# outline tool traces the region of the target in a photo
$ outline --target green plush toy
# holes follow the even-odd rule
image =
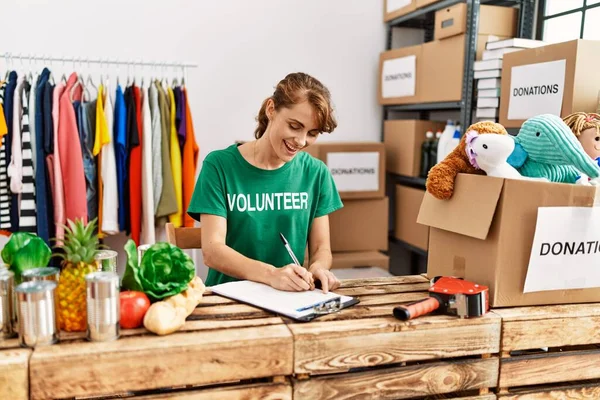
[[[591,178],[593,184],[595,178],[600,178],[600,167],[587,155],[582,146],[573,133],[560,117],[550,114],[544,114],[530,118],[524,122],[517,136],[513,137],[515,141],[515,149],[507,161],[524,176],[546,178],[553,182],[590,184],[587,177]]]

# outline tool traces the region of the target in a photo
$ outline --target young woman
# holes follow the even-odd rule
[[[201,220],[202,232],[202,248],[205,264],[210,268],[205,284],[209,286],[240,279],[262,282],[280,290],[299,291],[313,289],[318,279],[324,292],[336,289],[340,283],[331,272],[331,252],[328,214],[343,207],[332,176],[324,163],[301,151],[316,142],[319,133],[332,131],[338,126],[333,114],[329,90],[316,79],[304,73],[292,73],[279,82],[273,94],[264,101],[257,117],[258,125],[255,131],[255,140],[241,145],[234,144],[225,149],[211,152],[205,159],[187,213],[197,220]],[[279,234],[286,238],[297,260],[295,265]],[[303,267],[307,243],[309,252],[308,269]]]

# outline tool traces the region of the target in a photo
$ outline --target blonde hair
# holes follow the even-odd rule
[[[583,131],[591,128],[595,128],[597,134],[600,134],[600,115],[595,113],[576,112],[569,115],[563,118],[563,120],[575,135],[579,137]]]
[[[294,105],[302,102],[306,100],[314,107],[316,113],[318,128],[320,132],[326,132],[331,133],[337,126],[337,122],[333,114],[330,92],[322,83],[315,78],[305,73],[298,72],[289,74],[277,84],[273,95],[264,100],[256,118],[258,124],[255,130],[255,138],[258,139],[264,135],[269,122],[266,112],[267,105],[269,99],[273,100],[275,109],[278,110],[284,107],[289,108]]]

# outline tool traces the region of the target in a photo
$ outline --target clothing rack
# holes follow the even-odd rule
[[[114,59],[109,59],[78,57],[58,57],[30,54],[24,54],[20,53],[16,55],[6,51],[2,57],[7,61],[11,61],[12,59],[27,60],[33,60],[65,62],[81,63],[92,64],[90,63],[105,65],[111,64],[120,65],[162,67],[196,68],[199,65],[192,63],[156,61],[137,61],[133,60],[129,61]]]

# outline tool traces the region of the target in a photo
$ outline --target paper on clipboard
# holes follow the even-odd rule
[[[320,289],[315,289],[311,291],[297,292],[291,292],[278,290],[261,283],[250,281],[236,281],[209,287],[214,293],[246,303],[287,316],[294,319],[303,320],[309,320],[315,317],[315,308],[334,302],[340,302],[342,308],[356,303],[359,301],[352,297],[339,295],[332,292],[325,294]]]

